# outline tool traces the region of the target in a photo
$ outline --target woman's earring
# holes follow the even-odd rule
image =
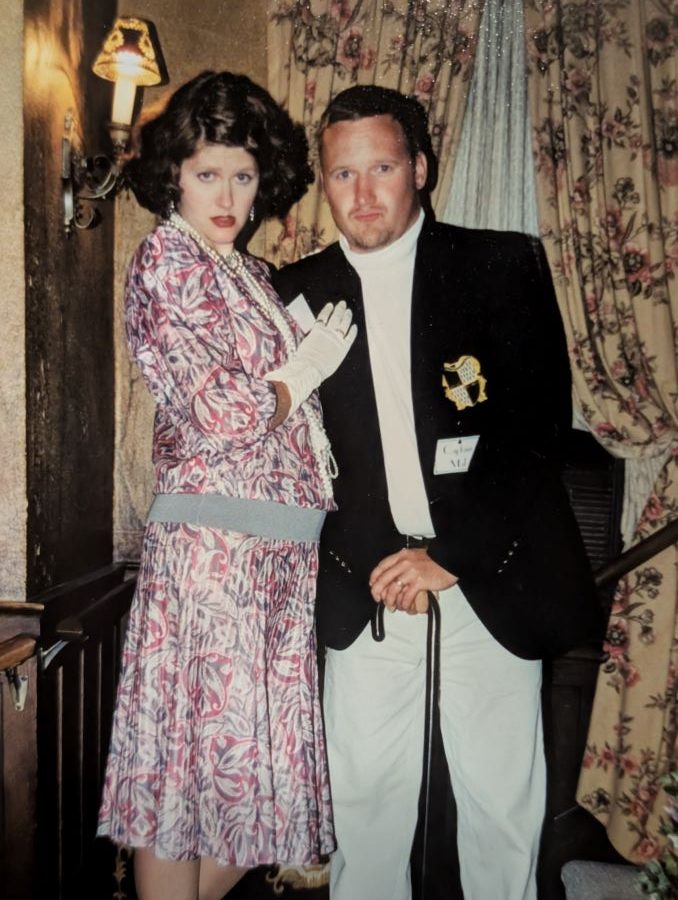
[[[253,223],[255,220],[255,212],[254,205],[252,205],[250,209],[248,219],[249,217],[249,221]]]

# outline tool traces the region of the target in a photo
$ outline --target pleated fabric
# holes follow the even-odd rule
[[[225,865],[251,866],[281,862],[310,865],[334,848],[332,821],[317,678],[313,618],[318,545],[267,539],[181,523],[150,523],[146,530],[137,590],[129,619],[98,832],[133,847],[152,847],[157,857],[183,860],[208,856]]]

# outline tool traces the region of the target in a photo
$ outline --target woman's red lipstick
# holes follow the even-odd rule
[[[217,216],[210,219],[217,227],[222,228],[228,228],[232,227],[236,224],[236,220],[234,216]]]

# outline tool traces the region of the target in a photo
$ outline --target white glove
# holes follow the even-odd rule
[[[285,365],[263,376],[265,380],[284,382],[289,390],[291,400],[290,415],[319,386],[321,382],[334,373],[347,354],[357,334],[357,326],[351,324],[352,313],[343,300],[334,305],[329,303],[322,309],[310,331]]]

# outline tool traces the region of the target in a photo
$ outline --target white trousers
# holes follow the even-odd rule
[[[541,662],[523,660],[509,653],[492,637],[470,607],[461,590],[455,587],[441,593],[441,665],[440,702],[442,738],[458,809],[457,840],[464,900],[536,900],[536,860],[545,804],[545,768],[540,704]],[[399,613],[384,615],[386,636],[382,643],[374,642],[369,626],[347,650],[327,652],[324,703],[328,756],[338,849],[332,858],[330,900],[411,900],[409,858],[416,824],[422,773],[425,694],[427,617]]]

